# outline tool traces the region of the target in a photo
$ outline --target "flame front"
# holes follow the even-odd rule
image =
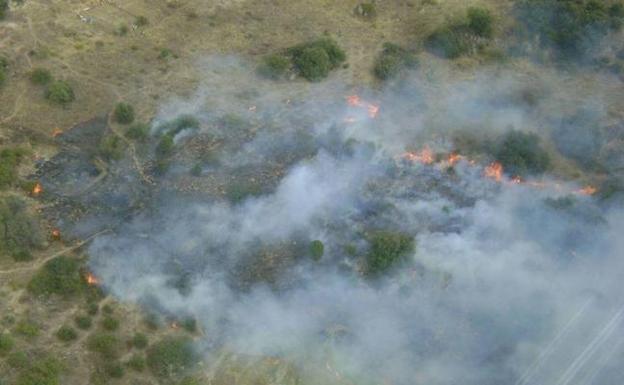
[[[590,196],[595,194],[598,190],[594,187],[590,185],[588,185],[577,191],[578,194]]]
[[[346,97],[348,105],[353,107],[366,108],[368,116],[372,119],[375,119],[378,115],[380,106],[376,104],[364,101],[357,95],[350,95]]]
[[[61,128],[55,127],[52,133],[53,138],[54,137],[57,137],[61,135],[62,133],[63,135],[63,130],[59,129]]]
[[[485,176],[498,182],[502,181],[503,173],[503,167],[500,163],[496,162],[493,162],[485,168],[484,173]]]
[[[100,284],[98,278],[94,275],[92,273],[88,272],[86,275],[86,281],[88,285],[93,286]]]
[[[403,155],[404,158],[410,161],[414,162],[418,162],[424,164],[432,164],[434,161],[434,156],[432,150],[426,145],[422,150],[415,152],[408,152]]]
[[[59,229],[53,229],[51,233],[52,238],[57,240],[61,238],[61,233]]]
[[[43,191],[43,189],[40,183],[38,181],[34,186],[32,190],[32,194],[33,196],[37,196],[41,194]]]

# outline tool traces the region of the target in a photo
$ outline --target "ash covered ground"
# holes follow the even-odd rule
[[[106,116],[81,124],[57,137],[62,152],[38,168],[50,205],[44,210],[67,233],[80,238],[105,230],[89,247],[90,267],[108,292],[124,301],[136,302],[162,317],[193,317],[201,325],[202,335],[194,343],[207,362],[223,351],[260,357],[280,357],[307,372],[311,383],[474,384],[620,384],[623,374],[621,279],[624,217],[618,195],[605,195],[603,186],[619,182],[624,163],[610,151],[613,143],[624,139],[624,130],[611,122],[594,95],[581,96],[555,71],[530,80],[510,72],[481,72],[470,79],[451,81],[429,74],[413,75],[380,91],[334,83],[310,84],[258,80],[251,67],[239,59],[218,57],[201,61],[205,80],[194,95],[166,102],[150,126],[150,137],[142,143],[123,143],[124,157],[106,163],[98,158],[98,146],[109,131]],[[515,175],[498,168],[494,151],[498,138],[513,131],[538,133],[545,148],[589,168],[596,161],[604,167],[593,180],[549,175]],[[377,243],[396,259],[389,263],[375,259]],[[163,137],[170,135],[174,148],[159,159]],[[323,252],[312,251],[311,242],[321,240]]]

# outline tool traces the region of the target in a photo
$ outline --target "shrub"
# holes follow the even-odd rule
[[[63,296],[70,296],[80,293],[85,287],[85,283],[79,272],[80,265],[77,260],[63,256],[60,256],[48,261],[44,265],[34,276],[28,284],[28,288],[34,295],[48,295],[55,294]]]
[[[0,0],[0,20],[4,19],[6,16],[8,12],[9,8],[9,0]]]
[[[125,371],[123,367],[120,363],[116,362],[109,362],[111,363],[106,363],[104,367],[106,374],[107,374],[112,378],[121,378],[125,375]]]
[[[6,69],[2,67],[0,67],[0,86],[1,86],[5,83],[6,79]]]
[[[377,275],[386,271],[414,250],[414,244],[413,237],[408,234],[398,232],[380,231],[372,234],[369,238],[369,251],[367,255],[367,275]]]
[[[278,54],[271,54],[263,58],[262,64],[258,67],[258,71],[261,75],[271,79],[278,79],[282,77],[286,72],[289,68],[291,64],[288,58],[282,55]]]
[[[326,38],[321,39],[289,48],[286,52],[290,55],[295,66],[299,74],[308,80],[313,81],[318,81],[326,77],[330,71],[336,68],[346,60],[346,54],[337,44],[333,39]]]
[[[462,27],[454,26],[446,26],[435,31],[426,38],[425,45],[428,50],[433,53],[444,58],[453,59],[468,53],[471,49],[471,45]]]
[[[23,252],[32,248],[41,246],[43,242],[38,222],[27,212],[26,203],[20,198],[13,196],[8,196],[0,200],[0,228],[4,229],[0,233],[0,254],[7,254],[19,259],[24,257]]]
[[[146,348],[148,344],[148,340],[147,336],[141,333],[137,333],[133,336],[132,340],[132,344],[135,348],[139,349],[143,349]]]
[[[13,258],[15,262],[25,262],[32,261],[33,259],[33,255],[27,250],[18,250],[12,254],[12,258]]]
[[[179,375],[192,366],[196,358],[189,339],[183,338],[166,337],[149,348],[147,352],[147,364],[153,374],[159,377],[173,377]]]
[[[128,33],[128,29],[127,25],[123,24],[120,24],[117,29],[115,33],[119,36],[124,36]]]
[[[201,126],[199,120],[192,115],[185,114],[179,116],[172,120],[164,123],[157,127],[157,132],[163,132],[167,135],[173,137],[180,132],[185,129],[197,129]]]
[[[49,70],[42,68],[34,68],[30,73],[30,79],[32,83],[39,85],[45,85],[49,84],[52,80],[52,76]]]
[[[35,337],[39,335],[39,327],[35,322],[28,320],[22,320],[16,324],[14,331],[16,333],[26,337],[31,338]]]
[[[540,146],[539,137],[533,134],[528,134],[518,131],[511,131],[503,137],[495,155],[497,161],[501,163],[504,169],[509,175],[516,176],[525,176],[528,174],[540,174],[547,170],[550,160],[546,151]]]
[[[114,113],[114,117],[117,122],[121,124],[131,124],[134,120],[134,108],[130,104],[121,102],[115,106]]]
[[[195,164],[189,171],[190,175],[197,177],[201,176],[202,170],[202,165],[198,163],[199,164]]]
[[[98,333],[90,336],[87,340],[87,349],[91,351],[99,354],[102,358],[107,359],[114,359],[119,354],[120,346],[119,341],[116,336],[112,334],[102,333]]]
[[[142,141],[148,139],[150,126],[145,123],[136,123],[129,127],[126,133],[126,136],[133,140]]]
[[[493,33],[493,18],[489,10],[487,9],[476,7],[469,8],[467,13],[468,19],[468,27],[472,33],[478,36],[488,38],[492,37]]]
[[[309,250],[311,256],[313,260],[317,261],[321,259],[324,254],[324,245],[322,241],[318,240],[315,240],[310,243]]]
[[[110,331],[114,331],[118,329],[119,327],[119,321],[116,319],[110,316],[105,316],[101,322],[101,326],[106,330]]]
[[[119,136],[113,134],[104,137],[100,142],[99,147],[99,152],[101,156],[105,159],[109,161],[114,160],[119,160],[123,158],[124,152],[125,147],[123,142]]]
[[[183,320],[181,324],[184,329],[190,333],[195,333],[197,330],[197,322],[195,318],[189,317]]]
[[[8,333],[0,333],[0,356],[6,355],[7,353],[11,351],[14,345],[14,341]]]
[[[235,181],[231,184],[227,186],[226,194],[228,199],[231,203],[239,203],[251,197],[260,195],[262,192],[262,188],[257,182],[253,182],[249,180],[243,180],[241,181]]]
[[[77,316],[74,320],[75,323],[78,328],[85,330],[89,329],[92,325],[92,320],[90,317],[86,316]]]
[[[66,105],[74,101],[75,97],[74,92],[71,86],[65,81],[60,80],[56,80],[49,84],[47,90],[46,88],[45,96],[47,99],[54,103],[62,105]]]
[[[391,43],[384,43],[382,51],[376,60],[373,71],[374,75],[381,80],[387,80],[397,75],[404,68],[414,67],[417,63],[415,56],[411,53],[398,45]]]
[[[138,354],[133,354],[130,358],[126,363],[127,366],[133,370],[140,372],[144,371],[145,365],[145,360],[142,356]]]
[[[140,15],[135,18],[135,25],[139,27],[147,26],[149,23],[149,19],[148,21],[147,17]]]
[[[21,351],[16,351],[8,355],[6,361],[12,368],[19,369],[24,369],[28,367],[30,362],[30,358],[25,352]]]
[[[68,326],[65,325],[58,329],[56,333],[56,337],[60,340],[66,342],[72,341],[76,339],[78,336],[76,332],[72,327]]]
[[[94,316],[98,313],[99,309],[99,305],[98,304],[94,302],[91,302],[87,304],[87,313],[92,316]]]
[[[20,148],[5,148],[0,151],[0,190],[4,189],[12,185],[17,178],[17,167],[27,153],[26,151]]]
[[[169,157],[173,154],[175,145],[173,139],[172,135],[167,134],[163,135],[156,148],[156,155],[158,159],[164,159]]]
[[[111,315],[114,311],[113,306],[110,304],[105,304],[102,308],[103,313],[108,314],[106,315]]]
[[[377,14],[375,3],[371,2],[366,2],[368,3],[361,3],[357,5],[355,9],[355,13],[356,15],[369,20],[375,18]]]

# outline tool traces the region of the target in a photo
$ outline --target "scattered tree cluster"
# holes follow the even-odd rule
[[[9,196],[4,198],[0,199],[0,228],[4,229],[0,233],[0,255],[11,255],[17,261],[31,260],[30,250],[41,246],[43,241],[37,221],[28,213],[25,201],[15,196]]]
[[[514,176],[525,176],[531,174],[540,174],[547,170],[550,164],[550,157],[540,144],[540,138],[534,134],[529,134],[519,131],[510,131],[508,134],[504,135],[495,152],[495,157],[502,165],[507,174]]]
[[[379,231],[371,234],[369,238],[369,250],[367,256],[367,262],[366,271],[368,276],[377,276],[387,271],[398,263],[414,250],[414,241],[412,236],[408,234],[400,232],[384,231]]]
[[[414,54],[398,45],[391,43],[384,43],[382,50],[375,62],[373,70],[374,75],[380,80],[388,80],[398,75],[403,70],[407,68],[412,68],[416,66],[418,62]]]
[[[280,53],[270,55],[264,58],[263,62],[258,69],[260,73],[270,78],[277,79],[285,75],[289,69],[293,69],[298,75],[310,81],[319,81],[327,77],[330,71],[339,67],[346,59],[346,54],[332,38],[322,38],[316,40],[291,47]]]
[[[562,58],[581,57],[585,51],[596,43],[610,32],[620,30],[624,22],[624,4],[620,1],[590,0],[517,0],[515,7],[515,14],[524,27],[524,31],[530,35],[537,36],[543,46],[551,48]]]

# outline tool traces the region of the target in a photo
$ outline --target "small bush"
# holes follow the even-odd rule
[[[112,362],[110,363],[106,363],[104,367],[106,374],[112,378],[117,378],[115,379],[121,378],[124,376],[125,372],[124,368],[120,363],[116,362]]]
[[[15,333],[29,338],[33,338],[39,335],[39,326],[35,323],[29,320],[22,320],[17,323],[14,329]]]
[[[169,157],[173,154],[175,146],[172,135],[163,135],[156,148],[156,155],[158,159],[164,159]]]
[[[136,123],[128,128],[126,135],[128,138],[139,141],[144,141],[148,138],[149,134],[150,126],[145,123]]]
[[[374,18],[377,16],[377,12],[376,8],[375,3],[371,2],[367,2],[365,3],[361,3],[357,5],[354,11],[356,15],[369,20]]]
[[[77,316],[74,320],[75,323],[78,328],[85,330],[89,329],[92,325],[92,320],[90,317],[86,316]]]
[[[184,319],[181,324],[184,329],[190,333],[195,333],[197,330],[197,322],[195,318],[190,317]]]
[[[102,333],[98,333],[90,336],[87,340],[87,349],[91,351],[99,354],[102,358],[107,359],[112,359],[116,358],[119,353],[120,347],[119,341],[116,336],[112,334]]]
[[[147,352],[147,364],[153,374],[159,377],[174,377],[179,375],[190,368],[194,363],[196,359],[191,343],[189,339],[181,338],[167,337],[151,346]]]
[[[446,26],[435,31],[426,38],[425,45],[430,52],[447,59],[454,59],[470,52],[471,45],[463,29],[463,28],[455,26]]]
[[[368,275],[377,275],[386,271],[414,250],[414,245],[413,237],[408,234],[399,232],[381,231],[373,233],[369,239],[369,251],[367,255],[367,271]]]
[[[21,351],[13,352],[7,356],[7,362],[12,368],[19,369],[25,369],[28,367],[31,360],[25,352]]]
[[[56,80],[49,84],[47,90],[46,88],[45,97],[52,102],[61,105],[66,105],[74,101],[75,97],[73,89],[70,84],[65,81],[61,80]]]
[[[123,142],[119,136],[113,134],[104,137],[100,142],[99,147],[99,152],[101,156],[105,159],[109,161],[114,160],[119,160],[123,158],[125,147]]]
[[[56,337],[60,340],[66,342],[67,342],[75,340],[78,336],[76,332],[72,327],[68,326],[61,326],[56,333]]]
[[[34,295],[50,295],[54,294],[64,296],[70,296],[80,293],[85,287],[85,283],[79,272],[80,265],[78,261],[64,256],[60,256],[48,261],[35,275],[28,284],[28,288]]]
[[[102,308],[103,313],[109,315],[113,314],[114,310],[112,305],[110,304],[105,304]]]
[[[382,51],[376,60],[373,71],[374,75],[381,80],[387,80],[396,76],[402,69],[413,67],[417,64],[417,60],[413,54],[401,47],[395,44],[389,43],[385,43]]]
[[[130,104],[121,102],[115,106],[114,113],[114,117],[117,122],[121,124],[131,124],[134,120],[134,108]]]
[[[135,18],[135,25],[139,27],[147,26],[149,23],[149,19],[148,21],[147,17],[140,15]]]
[[[315,240],[310,243],[309,250],[311,256],[313,260],[317,261],[321,259],[323,257],[324,253],[324,245],[322,241],[318,240]]]
[[[258,72],[263,76],[272,79],[278,79],[282,77],[288,70],[291,65],[290,60],[286,57],[282,55],[278,54],[272,54],[263,58],[262,64],[258,68]]]
[[[504,169],[509,175],[516,176],[525,176],[528,174],[540,174],[547,170],[550,163],[550,159],[546,151],[540,145],[539,137],[533,134],[528,134],[518,131],[511,131],[503,137],[495,155],[497,161],[501,163]]]
[[[30,251],[26,250],[18,250],[12,254],[12,258],[13,258],[15,262],[26,262],[31,261],[33,260],[33,256]]]
[[[97,303],[93,302],[89,302],[87,305],[87,313],[92,316],[95,316],[99,311],[99,306]]]
[[[141,333],[137,333],[133,336],[132,341],[132,346],[138,349],[142,349],[146,348],[148,344],[148,340],[147,336]]]
[[[5,83],[7,75],[6,74],[6,69],[5,69],[2,67],[0,67],[0,88]]]
[[[11,351],[14,345],[14,341],[8,333],[0,333],[0,356],[1,356],[5,355]]]
[[[32,83],[39,85],[45,85],[49,84],[52,80],[52,76],[49,70],[42,68],[36,68],[31,71],[30,75],[30,79]]]
[[[118,329],[119,327],[119,321],[116,319],[110,316],[105,316],[101,322],[101,326],[106,330],[110,331],[114,331]]]
[[[196,164],[191,168],[189,172],[191,176],[197,177],[201,176],[202,170],[202,165],[198,163],[199,164]]]
[[[468,15],[468,27],[471,32],[476,35],[481,37],[488,38],[492,37],[493,33],[493,18],[489,10],[487,9],[475,7],[472,7],[468,9],[467,17]]]
[[[130,358],[126,363],[126,365],[130,368],[135,371],[142,372],[145,368],[145,360],[142,356],[138,354],[133,354]]]
[[[122,25],[119,25],[115,33],[119,36],[123,36],[127,35],[128,31],[128,26],[124,24],[120,24]]]

